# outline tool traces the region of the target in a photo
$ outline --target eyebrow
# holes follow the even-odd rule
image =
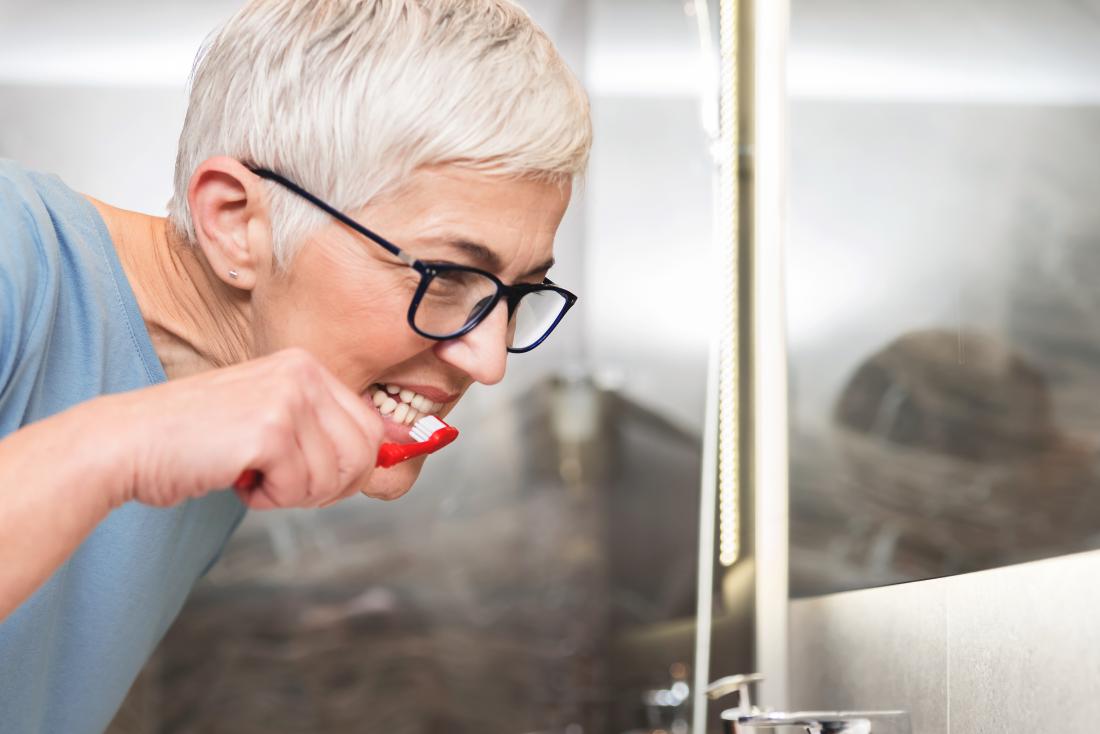
[[[448,238],[443,243],[462,252],[474,260],[485,269],[498,274],[503,268],[501,259],[493,250],[482,244],[459,238]],[[551,258],[523,274],[519,278],[526,278],[549,271],[555,265],[555,258]]]

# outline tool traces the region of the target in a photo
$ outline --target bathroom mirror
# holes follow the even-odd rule
[[[1100,547],[1100,206],[1100,2],[1061,0],[1038,2],[963,0],[944,5],[897,0],[792,0],[790,12],[789,100],[789,243],[786,257],[790,424],[790,591],[796,597],[968,572]]]
[[[472,390],[452,419],[464,431],[459,444],[431,458],[415,491],[393,504],[359,499],[320,511],[252,513],[199,587],[136,684],[110,732],[175,733],[476,731],[480,734],[610,734],[682,727],[690,714],[694,654],[700,473],[713,293],[708,284],[714,229],[714,162],[706,119],[714,114],[713,79],[699,14],[708,3],[678,0],[520,0],[557,43],[590,92],[596,140],[589,172],[559,232],[553,278],[580,294],[580,302],[548,343],[531,354],[512,357],[504,384]],[[158,2],[119,0],[99,5],[0,0],[0,155],[60,176],[73,187],[111,203],[151,213],[163,213],[185,104],[184,83],[202,36],[240,5],[236,0]]]

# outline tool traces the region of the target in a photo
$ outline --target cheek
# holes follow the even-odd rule
[[[354,382],[404,360],[424,347],[422,340],[408,327],[406,315],[411,297],[410,285],[399,274],[366,267],[359,262],[340,262],[338,258],[302,253],[282,287],[273,287],[271,297],[265,301],[263,319],[270,351],[291,346],[305,347],[339,374]]]
[[[358,283],[333,285],[305,303],[299,311],[303,316],[304,326],[322,337],[326,343],[342,346],[350,351],[361,351],[364,347],[377,354],[378,348],[395,349],[414,335],[406,324],[408,298],[402,290],[395,288],[364,288]]]
[[[296,273],[290,291],[297,312],[310,316],[317,328],[341,332],[371,330],[385,330],[402,321],[410,298],[401,278],[381,269],[370,268],[343,258],[318,257],[316,262]]]

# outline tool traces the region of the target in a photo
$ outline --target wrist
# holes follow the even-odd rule
[[[93,489],[94,495],[107,504],[107,511],[112,510],[133,499],[135,495],[135,476],[129,431],[125,427],[133,423],[120,418],[125,409],[121,395],[110,395],[96,398],[81,404],[68,411],[70,444],[74,449],[74,466],[79,468],[81,475],[79,481],[84,487]]]

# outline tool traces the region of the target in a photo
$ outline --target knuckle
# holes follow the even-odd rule
[[[286,364],[284,368],[277,373],[277,381],[276,391],[280,401],[296,410],[304,408],[315,400],[323,384],[323,378],[321,374],[322,367],[313,357],[302,351],[303,358],[295,358]]]
[[[263,426],[266,431],[271,434],[282,433],[288,433],[294,424],[293,419],[293,413],[287,403],[283,401],[275,401],[270,403],[264,414]]]
[[[283,454],[291,445],[293,438],[293,424],[284,410],[273,410],[268,415],[259,430],[260,453],[270,453],[277,456]]]
[[[279,359],[286,365],[291,367],[304,365],[311,361],[312,357],[308,351],[301,347],[293,346],[282,349],[278,353]]]
[[[282,414],[284,418],[298,413],[308,405],[309,401],[307,384],[304,380],[292,378],[288,373],[280,379],[275,388],[272,403],[278,406],[277,410]]]
[[[281,352],[282,362],[286,372],[294,377],[303,378],[301,377],[317,376],[320,366],[315,357],[305,349],[297,347],[292,347]]]

